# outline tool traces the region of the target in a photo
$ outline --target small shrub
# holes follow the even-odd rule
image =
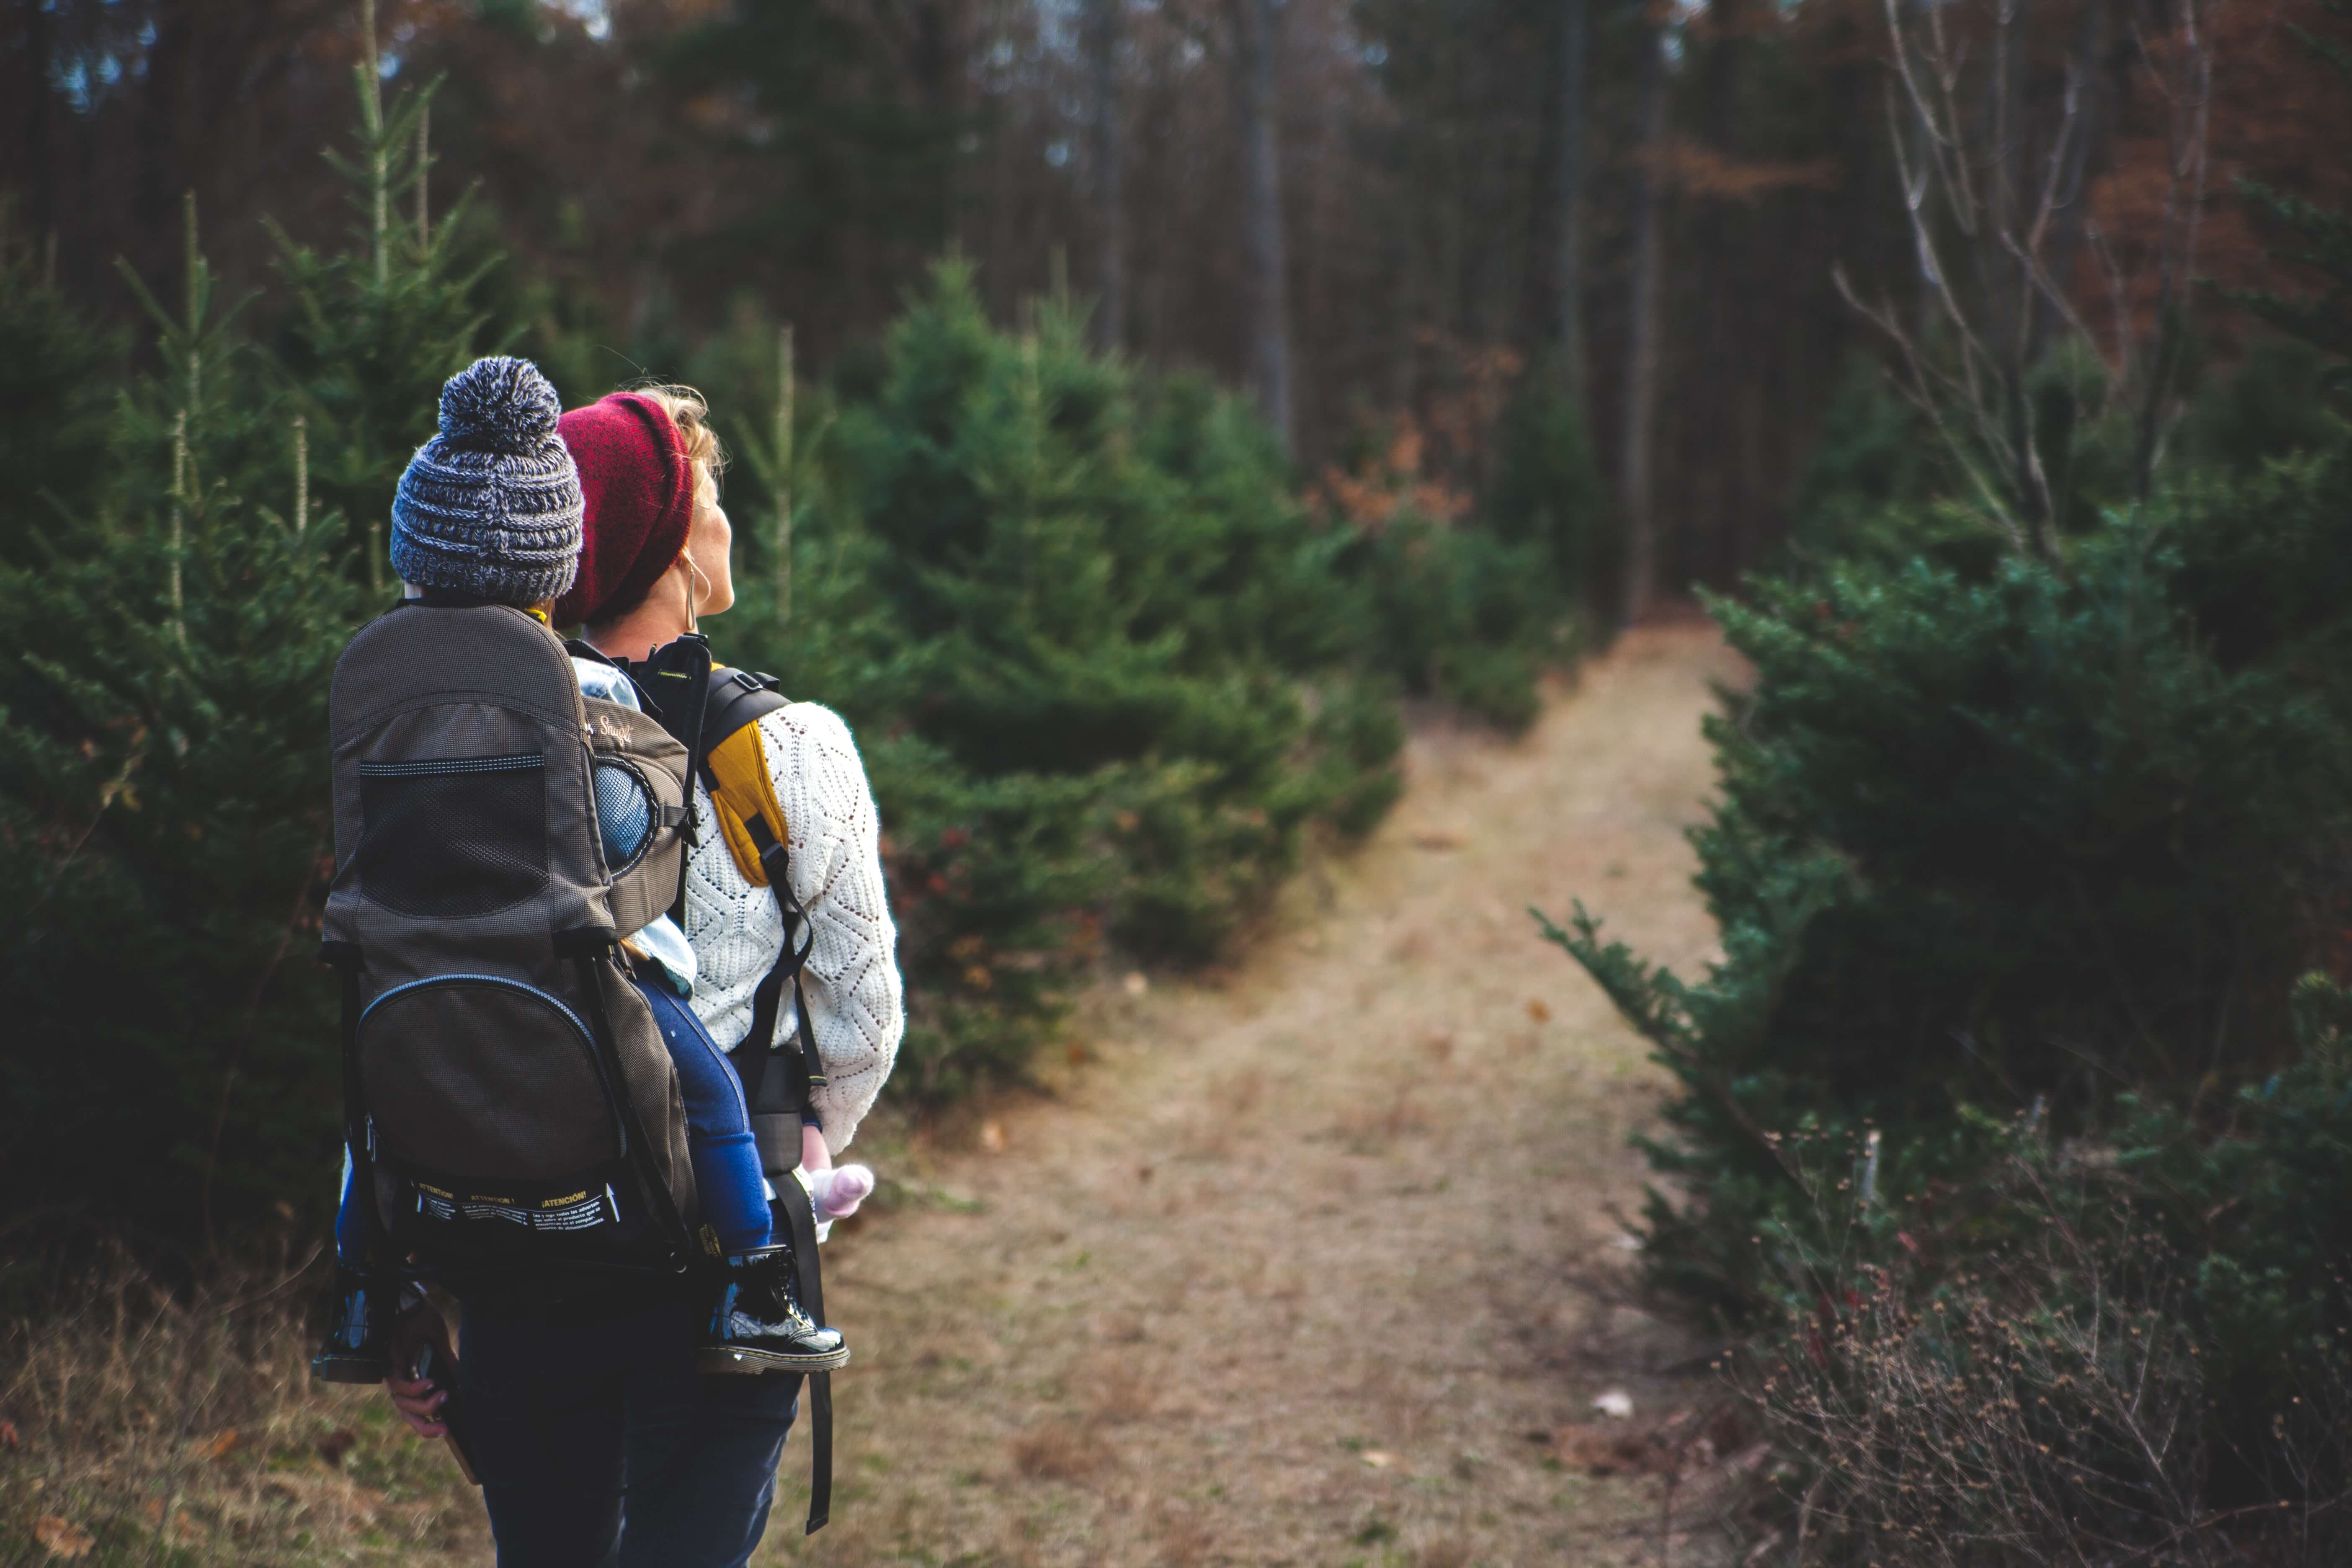
[[[1802,1219],[1769,1229],[1776,1306],[1735,1377],[1801,1468],[1793,1496],[1801,1542],[1828,1559],[1915,1564],[2336,1563],[2352,1546],[2352,1300],[2331,1243],[2352,1213],[2342,1184],[2352,1152],[2352,1110],[2340,1037],[2333,1035],[2245,1102],[2265,1108],[2218,1139],[2165,1114],[2131,1117],[2109,1142],[2052,1142],[2038,1121],[1977,1120],[1977,1156],[1952,1179],[1890,1198],[1875,1141],[1850,1163],[1801,1140],[1788,1143],[1792,1183],[1806,1194]],[[2344,993],[2316,979],[2305,985],[2305,1005],[2341,1013]],[[2242,1212],[2226,1216],[2210,1199],[2225,1182],[2242,1195]]]

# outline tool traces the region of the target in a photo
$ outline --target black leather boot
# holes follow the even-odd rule
[[[703,1372],[752,1374],[772,1372],[825,1372],[843,1366],[850,1356],[839,1331],[814,1324],[801,1306],[793,1253],[791,1246],[777,1246],[726,1257],[724,1277],[712,1318],[696,1352],[697,1367]]]
[[[391,1330],[400,1291],[398,1282],[371,1277],[344,1267],[339,1267],[331,1325],[322,1346],[311,1363],[312,1377],[329,1383],[366,1384],[382,1382],[391,1373]]]

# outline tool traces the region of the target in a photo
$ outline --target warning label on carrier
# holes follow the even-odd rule
[[[456,1192],[420,1184],[416,1187],[418,1212],[427,1218],[445,1222],[484,1221],[504,1223],[541,1232],[570,1232],[591,1228],[613,1218],[606,1193],[582,1191],[538,1200],[490,1194]]]

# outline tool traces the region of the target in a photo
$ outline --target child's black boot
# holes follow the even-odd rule
[[[313,1377],[329,1383],[364,1384],[382,1382],[392,1371],[391,1332],[401,1289],[399,1281],[370,1276],[346,1267],[339,1267],[331,1324],[322,1347],[310,1364]]]
[[[697,1349],[697,1366],[706,1373],[829,1372],[845,1364],[850,1356],[839,1331],[815,1324],[802,1307],[793,1248],[787,1244],[728,1256],[724,1260],[725,1274],[712,1317]]]

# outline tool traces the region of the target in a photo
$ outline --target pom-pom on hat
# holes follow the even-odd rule
[[[392,509],[391,564],[399,577],[416,586],[452,589],[502,603],[527,606],[557,598],[573,583],[582,540],[583,498],[577,469],[557,429],[561,401],[544,375],[530,362],[504,355],[480,359],[446,382],[439,402],[439,432],[415,453],[400,479]]]
[[[665,409],[644,395],[621,391],[562,415],[558,427],[579,468],[585,508],[585,533],[576,581],[556,605],[551,619],[561,626],[604,619],[635,609],[680,555],[688,542],[698,483],[683,437]]]

